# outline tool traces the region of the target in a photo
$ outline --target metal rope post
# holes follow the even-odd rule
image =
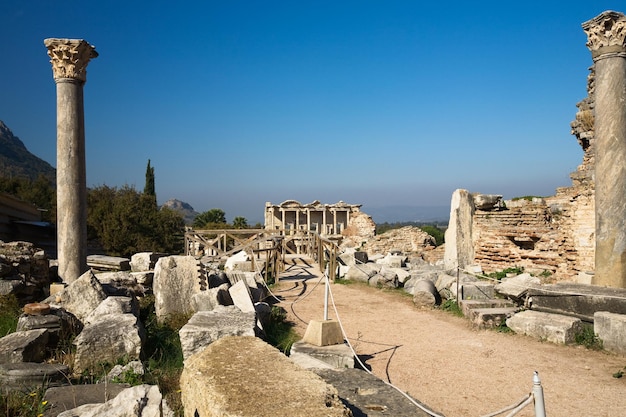
[[[543,390],[539,376],[536,370],[533,377],[533,388],[532,392],[533,392],[535,412],[535,417],[546,417]]]
[[[329,290],[329,283],[328,272],[329,268],[327,264],[324,273],[325,284],[324,303],[324,321],[328,321],[328,310]]]

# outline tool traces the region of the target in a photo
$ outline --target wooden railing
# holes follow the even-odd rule
[[[219,230],[188,230],[185,234],[185,254],[197,257],[213,257],[217,260],[228,258],[234,254],[244,250],[250,254],[254,268],[262,271],[266,278],[270,273],[277,281],[279,275],[284,269],[285,254],[305,255],[314,260],[322,272],[328,266],[329,278],[334,281],[337,273],[337,257],[339,253],[338,245],[330,239],[320,236],[317,232],[304,230],[295,232],[291,230],[239,229],[221,229]]]

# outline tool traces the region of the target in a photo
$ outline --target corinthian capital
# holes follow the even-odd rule
[[[590,50],[594,60],[605,54],[621,54],[626,52],[626,16],[622,13],[611,11],[605,11],[596,17],[582,24],[583,29],[589,39],[586,45]]]
[[[57,80],[65,78],[76,79],[84,83],[86,80],[86,68],[90,59],[97,57],[98,53],[95,51],[95,47],[83,40],[69,39],[48,38],[44,40],[52,66],[54,79]]]

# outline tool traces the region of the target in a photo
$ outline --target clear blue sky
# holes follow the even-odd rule
[[[579,100],[586,96],[586,79],[591,60],[581,23],[608,9],[620,11],[621,2],[611,1],[385,1],[104,1],[3,1],[0,6],[0,117],[35,155],[56,166],[56,90],[43,41],[47,37],[81,38],[95,46],[100,56],[90,62],[84,89],[88,186],[129,184],[142,191],[148,158],[154,167],[159,204],[173,197],[190,203],[198,212],[221,207],[229,220],[240,215],[252,222],[261,221],[265,201],[277,203],[287,200],[362,203],[364,212],[383,206],[448,206],[453,189],[464,188],[474,192],[503,194],[505,198],[523,195],[553,195],[557,187],[571,185],[569,174],[581,163],[582,151],[569,129]]]

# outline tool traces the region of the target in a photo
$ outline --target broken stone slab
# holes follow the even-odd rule
[[[142,324],[134,314],[128,314],[113,313],[105,316],[101,316],[100,319],[85,326],[83,330],[73,342],[76,347],[74,363],[74,372],[78,373],[104,362],[115,363],[122,358],[129,360],[137,360],[141,358],[142,348],[145,337],[145,330]]]
[[[413,294],[415,286],[419,281],[424,280],[429,280],[435,283],[437,279],[438,273],[435,271],[429,270],[424,271],[411,271],[411,278],[404,282],[404,290],[410,294]]]
[[[528,335],[537,339],[559,344],[569,344],[575,342],[575,336],[583,330],[583,324],[581,320],[577,318],[562,315],[530,310],[526,310],[516,314],[506,320],[506,325],[517,333]]]
[[[204,311],[210,311],[220,305],[228,306],[229,305],[233,305],[233,300],[229,292],[230,284],[225,283],[220,286],[221,287],[211,288],[193,295],[192,300],[193,312]]]
[[[247,271],[251,271],[251,269],[241,269],[236,267],[236,265],[250,263],[250,257],[246,251],[241,251],[233,255],[228,258],[225,263],[224,268],[226,271],[235,270]]]
[[[194,354],[204,349],[211,344],[220,339],[227,336],[255,336],[256,315],[254,312],[250,313],[245,313],[234,306],[219,306],[211,311],[201,311],[194,314],[190,319],[179,331],[179,335],[184,358],[185,360]]]
[[[0,339],[0,363],[38,362],[42,362],[46,356],[46,350],[49,335],[46,329],[36,329],[32,330],[20,331],[8,334]]]
[[[87,255],[87,265],[91,268],[98,270],[119,271],[130,271],[130,260],[127,258],[110,256],[102,255]]]
[[[193,256],[183,256],[178,255],[159,258],[156,264],[153,286],[153,291],[155,298],[155,310],[158,322],[165,322],[170,316],[180,314],[188,314],[193,312],[193,296],[206,288],[206,282],[201,281],[201,268],[199,263]]]
[[[590,285],[563,282],[555,284],[528,289],[528,300],[533,310],[573,316],[588,322],[593,322],[595,312],[604,311],[619,314],[626,314],[626,289],[620,288],[612,288]]]
[[[114,398],[103,403],[90,404],[88,403],[72,409],[59,413],[57,417],[82,417],[80,416],[99,417],[121,416],[130,417],[162,417],[162,407],[163,397],[157,385],[150,385],[144,384],[127,388],[118,393]]]
[[[130,270],[133,272],[144,272],[153,271],[157,261],[162,257],[167,256],[167,254],[154,252],[141,252],[132,255],[130,261]]]
[[[475,309],[498,308],[516,307],[516,305],[509,300],[501,299],[488,299],[484,300],[459,300],[459,305],[465,317],[471,317],[471,311]]]
[[[626,355],[626,315],[607,312],[596,312],[594,315],[594,333],[602,340],[604,349],[622,355]]]
[[[119,314],[131,314],[137,317],[139,316],[139,304],[136,298],[132,297],[116,296],[110,296],[104,300],[85,318],[84,323],[86,325],[96,322],[110,315]]]
[[[214,416],[231,417],[308,416],[345,417],[351,415],[339,398],[337,390],[312,372],[304,369],[295,364],[275,348],[255,337],[227,337],[220,339],[203,350],[187,359],[180,380],[181,396],[186,415],[193,416],[209,409]],[[266,396],[268,387],[281,395],[274,395],[271,401],[253,401]]]
[[[529,273],[523,273],[512,277],[503,278],[499,283],[495,285],[495,291],[501,295],[516,301],[521,301],[526,295],[529,289],[542,285],[540,278],[531,276]]]
[[[355,250],[347,250],[337,255],[337,259],[339,263],[339,265],[347,266],[351,266],[355,264],[354,251]]]
[[[107,296],[100,283],[91,270],[86,272],[60,292],[54,295],[49,297],[44,301],[56,307],[62,308],[69,312],[81,321],[95,309]]]
[[[307,360],[307,357],[311,357],[325,364],[329,367],[336,368],[354,368],[354,354],[351,349],[347,344],[343,343],[324,346],[318,346],[302,341],[298,341],[291,346],[290,355],[291,360],[309,370],[308,365],[314,367],[320,367],[313,363]]]
[[[480,329],[491,328],[495,328],[505,324],[507,319],[513,316],[520,309],[517,307],[491,307],[489,308],[477,308],[470,310],[469,319],[473,326]]]
[[[263,279],[256,272],[236,271],[229,271],[225,273],[231,285],[235,285],[237,283],[241,281],[246,281],[251,295],[254,302],[258,302],[263,300],[265,296],[264,286],[260,281]]]
[[[465,300],[474,299],[481,299],[481,300],[494,298],[495,295],[494,284],[490,282],[480,281],[468,283],[467,282],[460,285],[461,297],[459,298]]]
[[[130,372],[135,375],[145,375],[145,369],[141,361],[134,360],[129,362],[125,365],[115,365],[107,374],[105,378],[105,382],[111,382],[117,378],[123,377],[125,373]]]
[[[437,289],[440,293],[444,290],[449,290],[450,286],[455,285],[456,285],[456,283],[457,277],[455,276],[444,273],[441,273],[437,275],[437,279],[436,280],[435,285]]]
[[[480,210],[488,211],[492,210],[496,210],[502,208],[502,195],[484,194],[480,194],[476,193],[471,195],[472,196],[475,209]]]
[[[45,329],[48,333],[48,348],[52,349],[57,346],[61,336],[62,330],[62,321],[60,317],[54,314],[40,315],[28,315],[24,314],[19,317],[16,330],[19,331],[25,331],[39,329]]]
[[[375,275],[369,279],[368,284],[374,286],[378,286],[384,288],[398,288],[399,284],[398,277],[394,270],[386,267],[387,266],[382,266],[379,272]]]
[[[0,363],[0,385],[3,390],[30,390],[44,386],[54,386],[66,383],[69,377],[69,366],[61,364],[23,362],[21,363]]]
[[[20,280],[12,280],[0,279],[0,295],[4,295],[20,293],[25,287],[24,281]]]
[[[342,401],[351,411],[354,416],[367,416],[371,417],[384,416],[394,416],[429,417],[436,414],[430,414],[417,407],[412,401],[403,394],[374,375],[357,368],[334,369],[311,369],[327,383],[336,388]],[[425,406],[427,410],[433,408]],[[420,401],[412,400],[418,403]]]
[[[145,291],[145,287],[151,286],[153,282],[154,272],[152,271],[147,271],[143,272],[131,272],[130,274],[132,278],[136,281],[136,283],[144,287],[144,293]]]
[[[404,255],[387,254],[385,257],[376,261],[377,264],[387,265],[387,266],[395,268],[401,268],[405,266],[407,259],[408,258]]]
[[[370,262],[366,264],[356,265],[351,266],[345,275],[345,279],[361,282],[369,282],[370,278],[377,274],[379,269],[374,267]]]
[[[90,404],[103,403],[113,398],[126,389],[131,386],[127,384],[106,383],[100,383],[96,384],[81,384],[61,386],[48,388],[45,393],[43,399],[48,402],[48,407],[44,412],[44,417],[51,417],[56,416],[65,411],[70,410],[85,404]]]
[[[245,280],[241,280],[231,286],[228,290],[234,305],[240,310],[245,313],[255,312],[254,304],[252,298],[250,290]]]
[[[110,271],[106,272],[99,272],[95,274],[97,279],[101,284],[104,290],[108,295],[119,296],[138,294],[142,294],[144,291],[144,286],[139,285],[134,275],[131,274],[130,271]]]
[[[411,277],[411,273],[405,269],[401,268],[387,268],[392,271],[396,274],[398,281],[399,286],[403,286],[405,282],[409,280]]]

